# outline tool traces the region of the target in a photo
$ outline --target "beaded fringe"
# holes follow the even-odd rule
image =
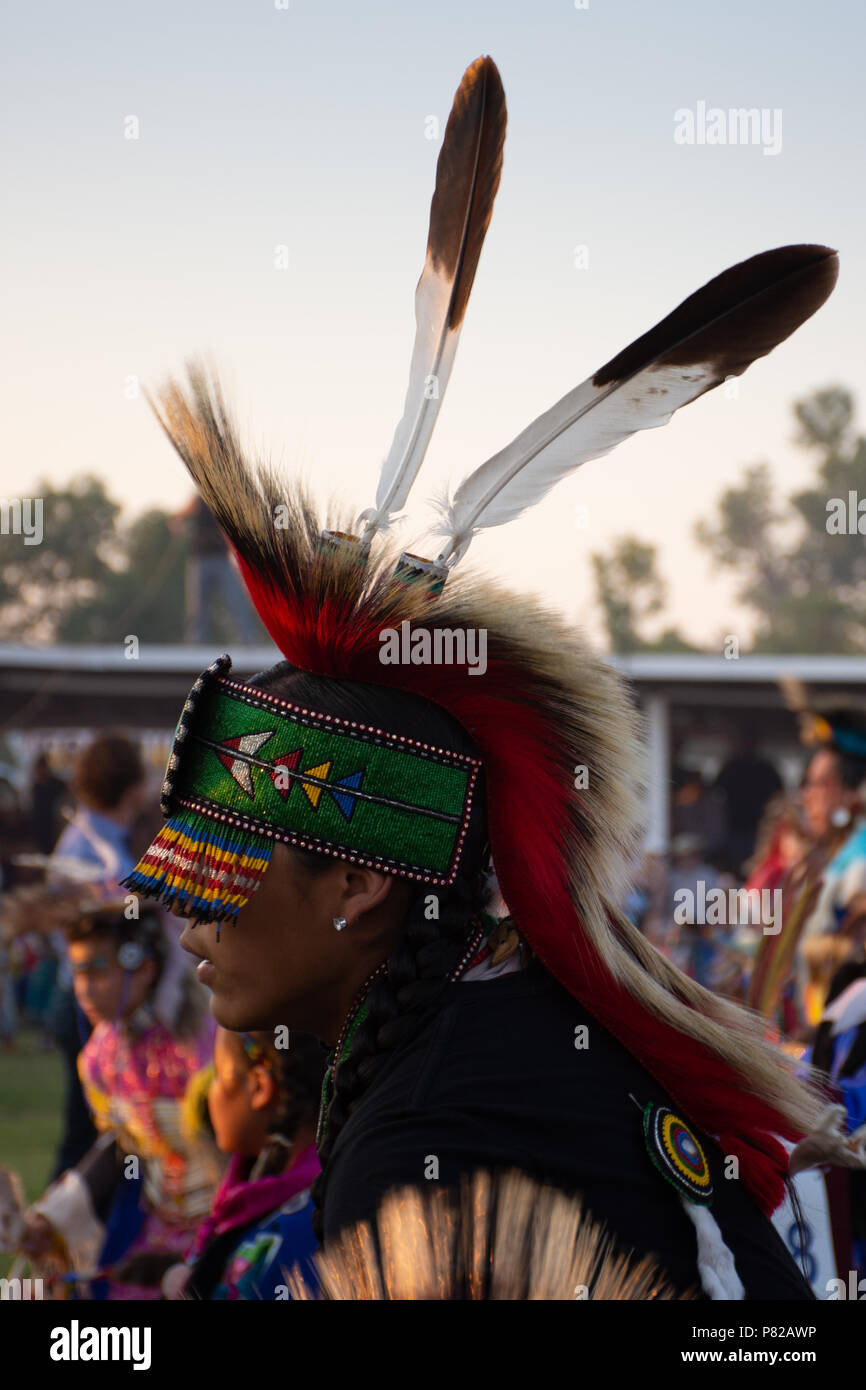
[[[273,848],[273,841],[182,808],[167,821],[133,871],[123,881],[124,886],[170,908],[177,907],[203,921],[220,921],[235,917],[258,887],[270,862]]]

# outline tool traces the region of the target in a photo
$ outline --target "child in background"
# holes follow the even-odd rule
[[[80,1162],[64,1173],[29,1211],[26,1250],[36,1258],[61,1241],[72,1269],[80,1274],[95,1267],[111,1270],[110,1282],[92,1281],[91,1296],[117,1299],[160,1298],[159,1276],[152,1283],[144,1258],[184,1258],[203,1215],[208,1211],[219,1174],[218,1157],[207,1135],[187,1135],[182,1124],[186,1088],[210,1056],[209,1040],[200,1023],[194,998],[170,1025],[158,1017],[152,1004],[165,960],[166,944],[159,915],[145,910],[139,919],[126,920],[123,904],[97,904],[80,909],[66,930],[76,1000],[93,1029],[77,1062],[87,1101],[101,1136]]]
[[[305,1264],[318,1245],[313,1232],[310,1189],[319,1170],[315,1134],[324,1067],[324,1050],[315,1039],[292,1032],[288,1047],[278,1048],[271,1033],[237,1034],[219,1028],[214,1047],[215,1074],[207,1101],[218,1148],[233,1155],[209,1217],[199,1227],[187,1264],[169,1269],[162,1283],[165,1296],[171,1299],[276,1299],[289,1297],[285,1289],[287,1273],[298,1262]]]

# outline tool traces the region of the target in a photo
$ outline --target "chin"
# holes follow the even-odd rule
[[[250,1014],[250,1010],[212,994],[210,1002],[210,1012],[215,1021],[220,1027],[233,1032],[245,1032],[260,1029],[267,1026]]]

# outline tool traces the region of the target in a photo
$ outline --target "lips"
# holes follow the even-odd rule
[[[202,958],[196,968],[196,973],[199,980],[205,985],[211,986],[216,974],[216,968],[210,960]]]
[[[184,951],[198,959],[199,963],[196,968],[197,977],[203,984],[211,986],[216,974],[216,969],[213,963],[207,956],[204,951],[196,947],[192,926],[188,923],[180,937],[179,943]]]

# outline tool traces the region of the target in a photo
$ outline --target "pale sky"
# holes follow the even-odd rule
[[[413,294],[423,257],[438,143],[424,137],[430,115],[444,122],[464,66],[489,52],[501,70],[510,114],[503,177],[445,405],[410,507],[407,546],[432,516],[425,502],[501,447],[548,406],[713,275],[749,255],[786,242],[819,241],[841,250],[841,281],[829,303],[790,340],[744,375],[735,401],[717,391],[577,473],[524,519],[474,542],[472,558],[521,587],[531,587],[599,635],[588,554],[630,531],[658,545],[670,591],[669,619],[702,645],[747,627],[690,531],[748,463],[769,459],[788,490],[806,482],[811,464],[793,445],[792,400],[818,386],[842,382],[863,401],[866,208],[864,193],[864,13],[849,0],[736,0],[721,6],[687,0],[592,0],[581,10],[570,0],[442,0],[437,5],[310,0],[167,0],[15,4],[2,21],[3,325],[0,496],[30,496],[40,476],[58,484],[86,470],[104,476],[130,516],[148,506],[182,507],[190,485],[142,401],[123,398],[128,376],[152,383],[197,351],[214,356],[249,434],[292,473],[304,469],[324,499],[338,491],[357,511],[372,503],[379,466],[401,411],[414,329]],[[781,148],[675,143],[675,112],[698,105],[781,111]],[[289,247],[289,269],[274,269],[275,246]],[[575,246],[588,247],[589,268],[575,269]],[[128,116],[139,120],[139,139],[123,138]]]

